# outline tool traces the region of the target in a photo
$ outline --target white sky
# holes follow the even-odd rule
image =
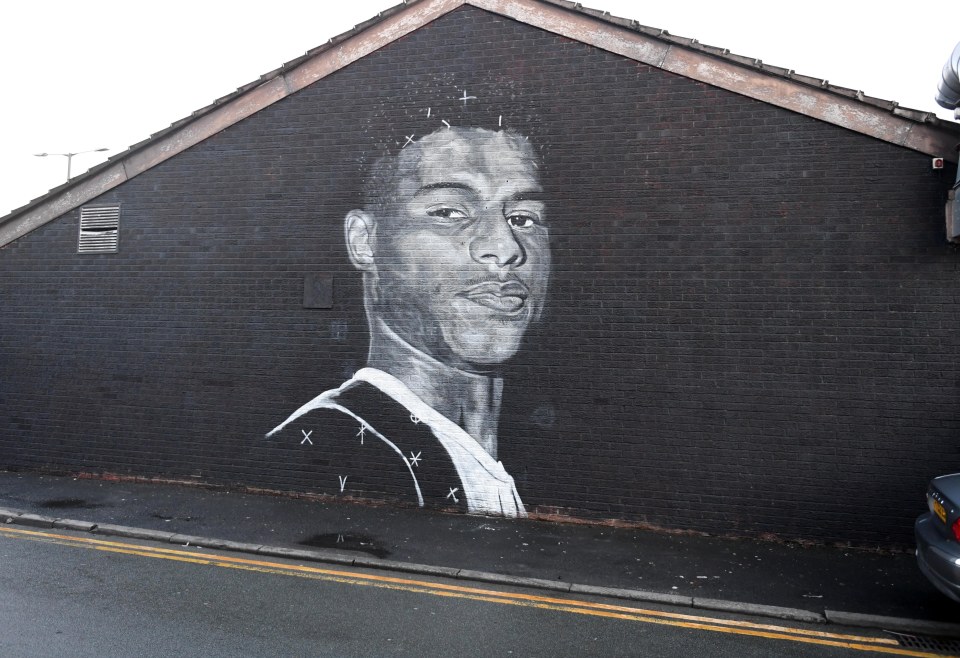
[[[187,0],[37,0],[7,4],[0,14],[5,28],[0,48],[4,88],[0,126],[0,217],[66,181],[66,157],[34,158],[35,152],[66,153],[106,147],[111,151],[74,156],[73,176],[269,71],[400,1],[396,0],[274,0],[270,2]],[[960,36],[955,0],[931,0],[918,4],[876,0],[727,0],[677,0],[646,3],[640,0],[588,0],[582,4],[714,46],[846,86],[951,120],[952,112],[939,108],[933,100],[943,67]]]

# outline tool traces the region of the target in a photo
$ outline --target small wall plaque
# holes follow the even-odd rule
[[[331,276],[313,273],[305,274],[304,283],[303,308],[331,309],[333,305],[333,280]]]

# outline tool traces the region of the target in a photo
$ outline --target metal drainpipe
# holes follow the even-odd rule
[[[936,98],[936,102],[943,107],[947,109],[956,109],[960,103],[960,69],[960,43],[958,43],[943,68],[942,74],[942,78],[938,86],[938,92]]]
[[[943,73],[940,77],[940,82],[937,86],[937,105],[953,111],[953,119],[960,119],[960,43],[958,43],[947,61],[943,66]],[[955,190],[960,183],[960,167],[957,167],[957,179],[952,186]]]
[[[955,119],[960,119],[960,43],[958,43],[942,69],[942,75],[935,100],[941,107],[954,110]],[[958,168],[957,180],[955,181],[954,190],[960,185],[960,168]]]
[[[941,107],[954,110],[954,119],[960,119],[960,44],[958,42],[942,70],[942,75],[935,100]],[[957,198],[957,192],[960,187],[960,167],[958,167],[957,174],[953,188],[949,191],[945,211],[947,240],[955,243],[960,242],[960,202]]]

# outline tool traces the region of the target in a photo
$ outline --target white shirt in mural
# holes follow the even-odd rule
[[[335,410],[352,417],[374,437],[388,445],[405,464],[416,489],[419,502],[423,506],[423,498],[417,476],[417,460],[415,455],[408,456],[363,416],[363,412],[351,408],[342,402],[341,395],[360,383],[365,383],[374,387],[403,407],[409,414],[410,422],[427,426],[452,461],[460,481],[450,488],[450,495],[456,503],[457,492],[465,498],[468,513],[501,515],[509,517],[526,516],[526,512],[515,486],[514,480],[506,471],[501,462],[495,460],[463,429],[428,405],[399,380],[386,372],[368,367],[362,369],[340,387],[324,392],[296,411],[282,424],[266,436],[271,437],[310,412],[321,409]]]

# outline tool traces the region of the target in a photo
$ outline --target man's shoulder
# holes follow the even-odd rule
[[[271,441],[284,441],[295,438],[307,445],[313,440],[322,437],[327,444],[333,441],[341,442],[352,431],[357,432],[351,428],[362,424],[347,410],[334,405],[324,405],[299,409],[286,420],[267,434],[267,439]]]
[[[291,481],[301,483],[295,487],[318,493],[366,499],[390,498],[419,505],[421,501],[417,491],[417,484],[406,459],[377,437],[367,424],[342,410],[334,407],[315,407],[301,413],[270,434],[266,440],[273,460],[281,462]]]
[[[366,382],[352,383],[322,394],[296,412],[280,426],[268,434],[268,440],[280,450],[299,454],[298,462],[312,470],[323,470],[325,481],[344,487],[340,492],[366,497],[416,498],[417,505],[458,509],[463,501],[462,484],[449,454],[430,428],[401,404]]]

